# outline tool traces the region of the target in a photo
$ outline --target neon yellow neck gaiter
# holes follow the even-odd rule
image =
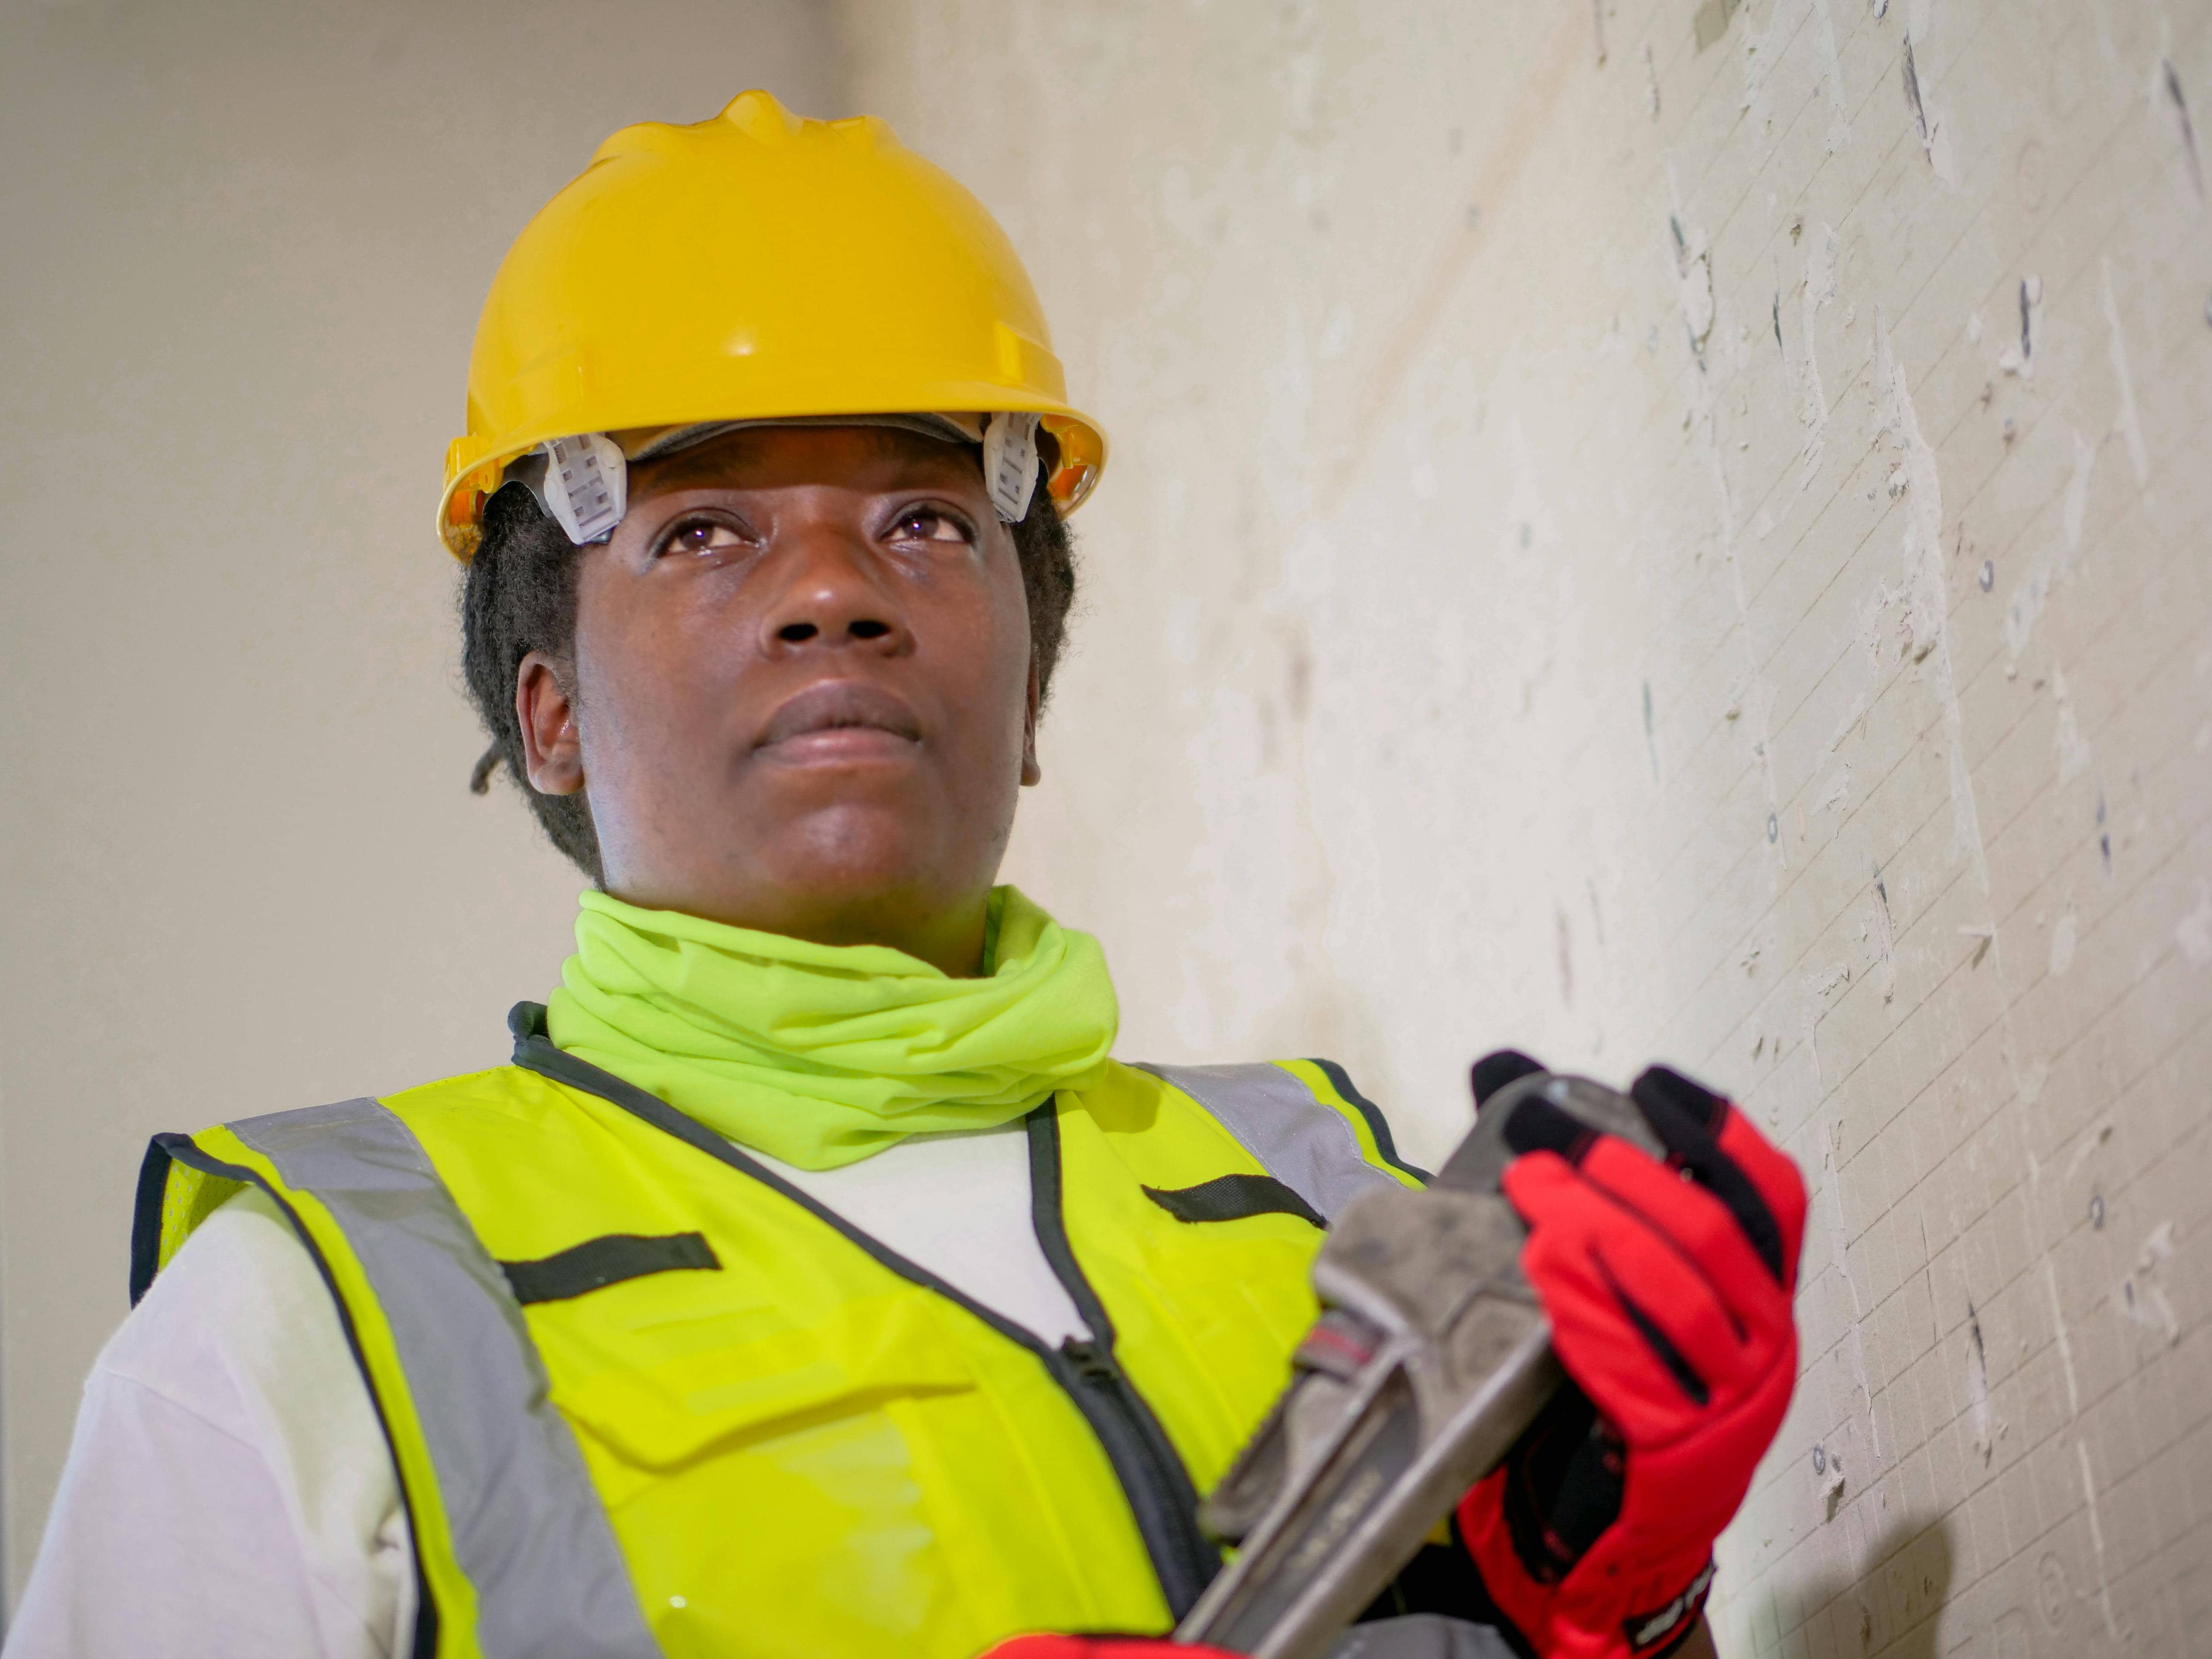
[[[1063,928],[1011,885],[992,893],[988,974],[958,979],[890,946],[827,946],[626,903],[595,890],[581,895],[576,946],[548,1004],[548,1033],[556,1046],[646,1091],[727,1138],[805,1170],[825,1170],[860,1161],[916,1133],[993,1127],[1020,1115],[1057,1088],[1082,1085],[1104,1062],[1117,1030],[1118,1006],[1100,946],[1090,934]]]

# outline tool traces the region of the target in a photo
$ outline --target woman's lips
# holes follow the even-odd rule
[[[867,682],[847,680],[819,683],[793,696],[776,709],[757,742],[756,752],[772,750],[777,759],[792,762],[832,762],[865,759],[908,753],[921,739],[920,725],[907,705],[894,694]]]

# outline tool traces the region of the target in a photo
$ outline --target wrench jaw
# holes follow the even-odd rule
[[[1176,1636],[1271,1659],[1315,1659],[1384,1587],[1464,1490],[1496,1462],[1556,1383],[1543,1317],[1515,1261],[1522,1233],[1510,1208],[1496,1194],[1433,1188],[1372,1192],[1346,1207],[1314,1265],[1314,1284],[1326,1310],[1297,1353],[1293,1384],[1201,1510],[1201,1521],[1218,1539],[1242,1542],[1239,1554],[1179,1628]]]
[[[1217,1542],[1236,1544],[1255,1533],[1285,1492],[1302,1489],[1356,1418],[1376,1382],[1401,1357],[1384,1353],[1386,1333],[1340,1307],[1327,1309],[1293,1357],[1296,1381],[1282,1395],[1235,1463],[1200,1507],[1200,1527]]]
[[[1472,1486],[1498,1464],[1564,1380],[1540,1304],[1517,1265],[1524,1229],[1497,1186],[1510,1156],[1504,1126],[1520,1103],[1538,1096],[1595,1129],[1622,1136],[1656,1157],[1661,1149],[1628,1098],[1590,1080],[1537,1073],[1500,1091],[1428,1188],[1374,1188],[1344,1207],[1316,1261],[1312,1278],[1324,1311],[1296,1354],[1291,1382],[1249,1443],[1200,1509],[1200,1522],[1217,1540],[1238,1545],[1237,1556],[1177,1627],[1175,1638],[1268,1659],[1322,1659],[1344,1629],[1382,1592]]]

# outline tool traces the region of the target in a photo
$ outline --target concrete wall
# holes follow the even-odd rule
[[[638,118],[700,119],[745,85],[767,82],[805,108],[832,102],[836,69],[824,15],[799,0],[538,0],[529,4],[6,3],[0,6],[0,832],[7,904],[0,931],[0,1236],[8,1571],[20,1586],[64,1455],[81,1376],[122,1312],[133,1172],[149,1132],[393,1087],[503,1059],[505,1006],[550,988],[565,951],[577,879],[539,841],[515,794],[472,799],[465,784],[482,743],[459,692],[451,567],[430,528],[445,441],[459,428],[466,350],[483,290],[509,239],[612,128]]]
[[[1433,1157],[1462,1126],[1462,1066],[1497,1042],[1619,1075],[1661,1054],[1729,1085],[1800,1159],[1815,1193],[1801,1307],[1805,1375],[1788,1425],[1723,1552],[1716,1620],[1729,1655],[2202,1653],[2212,1597],[2212,1027],[2211,246],[2203,199],[2212,90],[2212,4],[2180,0],[1547,0],[1543,5],[857,0],[842,8],[852,94],[981,190],[1031,258],[1077,391],[1117,443],[1103,494],[1083,517],[1091,594],[1014,859],[1019,879],[1107,939],[1127,1006],[1125,1052],[1170,1058],[1336,1052]]]

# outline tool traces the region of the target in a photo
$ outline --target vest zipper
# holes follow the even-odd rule
[[[1197,1496],[1182,1462],[1156,1418],[1108,1348],[1072,1336],[1045,1356],[1049,1369],[1089,1422],[1123,1488],[1174,1616],[1179,1622],[1220,1568],[1220,1555],[1204,1538],[1196,1522]]]
[[[1179,1623],[1221,1568],[1221,1555],[1197,1525],[1199,1497],[1180,1456],[1158,1419],[1117,1361],[1112,1321],[1075,1257],[1065,1228],[1056,1099],[1048,1098],[1028,1115],[1034,1225],[1041,1249],[1091,1334],[1089,1340],[1069,1337],[1057,1351],[1041,1350],[1049,1370],[1088,1420],[1123,1489],[1172,1614]]]

